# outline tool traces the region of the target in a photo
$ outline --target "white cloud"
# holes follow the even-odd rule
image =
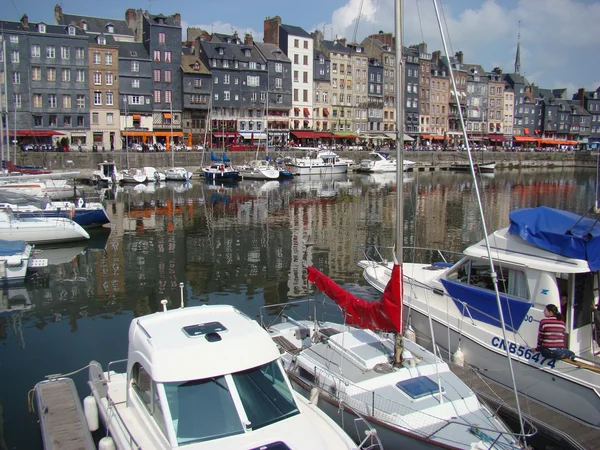
[[[600,61],[597,57],[597,37],[594,31],[600,21],[600,2],[589,2],[585,0],[521,0],[509,6],[500,0],[486,0],[473,7],[459,10],[460,1],[443,5],[438,0],[450,52],[462,50],[468,63],[479,63],[488,71],[499,65],[506,72],[513,72],[519,22],[521,20],[521,73],[543,87],[555,87],[562,80],[567,80],[564,86],[584,86],[588,89],[595,89],[599,86],[596,73],[600,72]],[[404,45],[427,41],[429,51],[442,50],[441,37],[431,1],[404,1],[403,22]],[[363,9],[356,35],[358,41],[380,30],[394,32],[394,0],[363,0]],[[355,34],[358,11],[361,0],[347,0],[346,4],[333,12],[331,20],[332,34],[352,40]]]

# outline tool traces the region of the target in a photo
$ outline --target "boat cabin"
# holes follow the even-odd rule
[[[279,361],[280,355],[275,344],[258,324],[230,306],[220,306],[187,308],[154,314],[133,320],[130,327],[127,375],[128,393],[127,406],[144,405],[137,410],[162,431],[172,447],[195,442],[204,442],[256,431],[299,413],[289,382]]]

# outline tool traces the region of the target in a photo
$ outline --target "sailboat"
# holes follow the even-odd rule
[[[164,172],[165,177],[167,181],[182,181],[187,182],[191,179],[193,174],[186,169],[182,167],[175,167],[174,156],[175,148],[173,140],[173,123],[172,102],[170,103],[171,113],[171,130],[170,139],[171,163],[172,161],[171,168],[166,169]]]
[[[403,289],[402,264],[395,263],[381,301],[371,302],[357,298],[315,268],[307,267],[308,280],[337,304],[343,313],[344,323],[318,319],[319,313],[331,313],[331,305],[314,301],[308,308],[312,320],[295,318],[291,315],[304,309],[298,302],[276,306],[281,322],[266,326],[272,338],[279,346],[286,371],[298,390],[319,404],[322,409],[342,424],[355,417],[362,417],[375,428],[385,448],[507,449],[523,448],[518,435],[513,434],[497,416],[481,403],[473,391],[453,373],[441,358],[403,335]],[[403,116],[400,97],[397,101],[397,181],[396,261],[402,261],[403,199]],[[400,2],[396,2],[396,54],[401,55]],[[397,93],[401,96],[401,80],[397,80]]]

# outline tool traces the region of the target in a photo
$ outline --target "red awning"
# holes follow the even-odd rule
[[[305,117],[309,117],[310,115],[309,109],[308,108],[304,108],[303,113],[304,111],[304,115]]]
[[[491,134],[487,136],[490,141],[501,142],[506,142],[507,140],[504,135],[498,134]]]
[[[16,130],[16,137],[46,137],[59,136],[63,136],[66,134],[58,131],[50,130]],[[14,136],[14,131],[10,131],[8,136]],[[4,133],[6,135],[6,129]]]
[[[323,108],[323,114],[326,118],[327,116],[328,118],[329,114],[328,108]]]
[[[432,135],[430,136],[432,140],[444,140],[444,136],[440,135]]]
[[[524,132],[527,134],[529,134],[529,128],[524,128]]]
[[[299,113],[300,112],[300,108],[294,108],[295,113]]]
[[[326,132],[316,132],[312,134],[314,134],[316,138],[334,138],[334,136],[332,133]]]
[[[296,137],[298,139],[312,139],[316,137],[316,133],[309,131],[291,131],[290,133]]]
[[[133,120],[141,120],[141,115],[139,114],[132,114]]]
[[[432,139],[432,135],[427,134],[423,134],[419,136],[423,139]]]
[[[240,134],[234,131],[216,131],[212,133],[213,137],[238,137],[239,135]]]

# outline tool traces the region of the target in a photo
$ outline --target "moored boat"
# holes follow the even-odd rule
[[[30,244],[38,244],[53,243],[73,241],[84,239],[89,239],[89,234],[79,225],[68,218],[60,217],[44,218],[46,217],[34,217],[20,218],[16,217],[10,208],[6,208],[0,211],[0,234],[3,239],[11,241],[24,241]]]
[[[242,179],[269,180],[279,179],[281,173],[275,167],[265,160],[252,160],[248,164],[241,166],[237,167],[239,175]]]
[[[0,242],[0,284],[12,284],[24,281],[31,269],[44,267],[48,265],[47,259],[39,258],[34,258],[33,250],[34,246],[24,241],[15,241],[2,239]]]
[[[164,171],[166,181],[189,181],[192,177],[192,173],[188,171],[182,167],[172,167]]]

